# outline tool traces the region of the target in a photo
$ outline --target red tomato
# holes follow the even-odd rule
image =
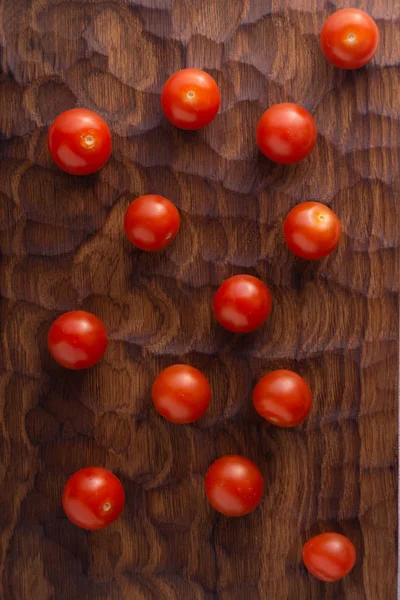
[[[293,253],[301,258],[311,260],[319,259],[328,255],[335,249],[339,242],[341,235],[341,224],[335,213],[328,207],[323,204],[316,202],[303,202],[292,209],[288,214],[284,222],[284,235],[287,246]]]
[[[75,175],[85,175],[93,173],[103,167],[110,157],[112,144],[110,131],[105,121],[96,113],[85,109],[76,108],[65,112],[59,115],[52,124],[48,133],[48,147],[53,160],[63,170]]]
[[[121,482],[113,473],[103,468],[95,467],[88,467],[78,471],[68,480],[63,491],[62,502],[63,508],[68,518],[76,525],[84,529],[91,530],[101,529],[109,525],[118,518],[124,506],[125,496]]]
[[[260,502],[263,494],[264,486],[263,478],[257,466],[250,460],[238,455],[228,455],[217,460],[213,463],[206,474],[205,483],[206,494],[211,505],[218,511],[227,516],[242,516],[247,514],[254,510]]]
[[[209,382],[203,374],[197,369],[191,366],[183,364],[176,364],[165,369],[158,375],[154,382],[152,390],[152,398],[156,409],[164,418],[172,422],[181,424],[193,422],[200,418],[208,408],[211,397],[211,390]]]
[[[368,63],[374,56],[378,48],[380,35],[378,28],[375,22],[368,14],[361,10],[353,8],[345,8],[334,13],[327,19],[322,29],[320,39],[321,48],[327,60],[337,67],[344,69],[356,69],[361,67]]]
[[[220,92],[217,83],[210,75],[203,71],[191,68],[187,68],[179,71],[174,74],[168,79],[163,88],[161,97],[162,109],[168,120],[174,125],[179,128],[187,130],[196,130],[209,124],[215,117],[218,112],[220,104]]]
[[[145,195],[138,198],[130,204],[125,215],[124,225],[126,234],[131,243],[142,250],[149,251],[154,251],[166,248],[173,241],[177,234],[180,226],[180,218],[179,213],[174,204],[164,197],[157,195]]]
[[[299,162],[308,156],[312,150],[317,140],[317,129],[314,119],[308,111],[300,106],[292,103],[281,103],[273,106],[264,113],[259,120],[256,133],[257,141],[260,151],[268,158],[276,163],[285,164],[290,164]]]
[[[93,365],[100,361],[104,354],[108,343],[108,336],[107,331],[102,321],[94,315],[85,311],[71,311],[60,316],[52,325],[49,331],[48,338],[48,347],[52,356],[58,363],[67,368],[75,370],[84,369]]]
[[[293,427],[303,422],[310,412],[312,401],[312,396],[311,391],[306,381],[300,376],[294,372],[289,370],[276,370],[265,375],[257,384],[253,393],[253,401],[256,411],[266,420],[275,425],[282,427]]]
[[[322,581],[327,582],[333,582],[339,580],[348,574],[354,567],[356,560],[356,551],[354,546],[348,538],[340,534],[334,533],[323,533],[312,538],[303,546],[303,560],[306,567],[313,576]]]
[[[270,312],[272,305],[271,297],[268,289],[265,284],[255,277],[248,275],[236,275],[226,280],[219,288],[214,296],[213,305],[213,309],[215,316],[221,325],[232,332],[236,332],[243,333],[252,331],[263,325]]]

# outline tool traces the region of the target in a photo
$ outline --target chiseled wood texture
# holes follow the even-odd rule
[[[0,173],[1,296],[0,525],[1,598],[5,600],[209,600],[390,600],[396,597],[397,537],[397,412],[399,225],[400,4],[395,0],[361,0],[355,4],[368,10],[378,23],[382,41],[375,60],[365,69],[346,73],[329,66],[319,50],[318,33],[325,18],[336,9],[355,3],[321,0],[1,0],[0,5],[1,78],[0,101],[1,160]],[[115,142],[111,160],[99,174],[82,179],[66,175],[53,165],[46,147],[47,128],[57,114],[77,105],[98,111],[110,124]],[[71,525],[62,513],[61,494],[66,478],[81,467],[94,464],[112,469],[123,481],[127,500],[123,516],[107,530],[90,534]],[[256,122],[268,105],[288,100],[300,103],[314,113],[320,136],[311,157],[295,167],[273,165],[258,154],[254,137]],[[160,114],[160,91],[169,74],[186,65],[204,68],[216,78],[222,91],[222,110],[212,125],[194,134],[175,130]],[[241,453],[256,461],[265,476],[266,490],[262,506],[246,518],[228,520],[209,508],[202,485],[209,463],[225,453]],[[71,373],[55,365],[46,351],[48,326],[61,313],[79,306],[102,317],[112,338],[104,361],[86,372]],[[204,370],[213,385],[213,402],[206,416],[192,426],[173,426],[154,412],[150,398],[151,383],[162,367],[184,361]],[[258,377],[279,366],[295,369],[308,380],[315,395],[312,413],[305,425],[289,432],[269,426],[258,418],[251,405],[251,391]],[[275,306],[265,327],[251,335],[236,336],[222,330],[211,316],[211,299],[217,287],[227,276],[243,272],[259,276],[269,284]],[[318,264],[300,261],[288,254],[282,239],[282,221],[292,205],[310,199],[330,204],[344,224],[339,250]],[[144,192],[159,192],[174,201],[182,214],[181,234],[166,252],[150,255],[133,250],[123,235],[122,220],[128,202]],[[357,546],[358,562],[352,574],[337,584],[323,585],[308,575],[301,562],[301,548],[306,538],[329,529],[347,534]]]

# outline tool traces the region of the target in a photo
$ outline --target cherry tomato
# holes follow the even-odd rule
[[[303,546],[303,560],[306,567],[313,576],[322,581],[327,582],[333,582],[339,580],[348,574],[354,567],[356,560],[356,551],[354,546],[348,538],[340,534],[334,533],[323,533],[312,538]]]
[[[292,103],[281,103],[273,106],[264,113],[259,120],[256,133],[257,141],[260,151],[268,158],[276,163],[285,164],[290,164],[299,162],[308,156],[312,150],[317,140],[317,129],[314,119],[308,111],[300,106]]]
[[[214,119],[218,112],[220,104],[220,92],[217,83],[210,75],[203,71],[191,68],[187,68],[179,71],[174,74],[168,79],[163,88],[161,98],[162,110],[169,121],[174,125],[179,128],[187,130],[196,130],[207,125]]]
[[[321,48],[327,60],[337,67],[344,69],[356,69],[361,67],[368,63],[374,56],[378,48],[380,35],[378,28],[375,22],[368,14],[361,10],[354,8],[345,8],[334,13],[327,19],[322,28],[320,39]]]
[[[289,370],[276,370],[265,375],[257,384],[253,393],[253,401],[256,411],[266,420],[275,425],[282,427],[293,427],[303,422],[310,412],[312,401],[312,396],[311,391],[306,381],[300,376],[294,372]]]
[[[131,243],[142,250],[149,251],[154,251],[166,248],[173,241],[177,234],[180,226],[180,218],[179,213],[174,204],[162,196],[156,195],[145,195],[138,198],[130,204],[125,215],[124,225],[126,234]]]
[[[244,457],[237,455],[229,455],[216,460],[210,467],[206,475],[205,482],[205,487],[207,496],[210,503],[217,511],[227,516],[242,516],[247,514],[254,510],[260,502],[264,491],[264,484],[262,475],[256,465],[250,460]]]
[[[301,258],[311,260],[319,259],[328,255],[335,249],[339,242],[341,235],[341,223],[336,215],[330,208],[323,204],[316,202],[303,202],[292,209],[288,214],[284,222],[284,235],[287,246],[293,253]]]
[[[209,382],[203,374],[197,369],[191,366],[183,364],[176,364],[165,369],[158,375],[154,382],[152,390],[152,398],[156,409],[164,418],[172,422],[181,424],[193,422],[200,418],[208,408],[211,397],[211,390]]]
[[[243,333],[252,331],[263,325],[270,312],[272,305],[271,297],[268,289],[264,283],[257,278],[249,275],[236,275],[226,280],[219,288],[214,296],[213,305],[213,309],[215,316],[221,325],[230,331],[235,332]]]
[[[76,108],[65,112],[59,115],[52,124],[48,133],[48,147],[53,160],[63,170],[75,175],[86,175],[98,171],[109,159],[111,152],[112,144],[110,131],[105,121],[97,113],[84,109]]]
[[[48,338],[48,347],[52,356],[58,363],[67,368],[74,370],[78,370],[87,368],[99,362],[103,356],[107,347],[108,341],[108,336],[107,331],[102,321],[94,315],[85,311],[78,311],[66,312],[58,318],[52,325],[49,331]]]
[[[69,520],[79,527],[89,530],[96,530],[101,529],[109,525],[118,518],[124,506],[125,496],[122,484],[113,473],[103,468],[95,467],[88,467],[78,471],[68,480],[63,491],[62,502],[63,508]]]

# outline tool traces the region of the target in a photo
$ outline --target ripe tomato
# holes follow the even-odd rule
[[[125,496],[122,484],[113,473],[103,468],[95,467],[88,467],[78,471],[68,480],[63,491],[62,502],[63,508],[68,518],[76,525],[84,529],[91,530],[101,529],[109,525],[118,518],[124,506]]]
[[[203,374],[197,369],[191,366],[183,364],[176,364],[165,369],[158,375],[154,382],[152,390],[152,398],[156,409],[164,418],[172,422],[181,424],[193,422],[200,418],[208,408],[211,397],[211,390],[209,382]]]
[[[218,112],[220,104],[220,93],[219,88],[216,82],[210,75],[203,71],[191,68],[187,68],[179,71],[174,74],[168,79],[163,88],[161,98],[162,110],[169,121],[174,125],[179,128],[187,130],[196,130],[209,124],[215,117]]]
[[[211,505],[218,511],[227,516],[242,516],[247,514],[254,510],[261,500],[263,494],[264,486],[263,478],[257,466],[250,460],[238,455],[229,455],[216,460],[211,466],[206,474],[205,483],[206,494]]]
[[[275,425],[282,427],[293,427],[303,422],[310,412],[312,401],[312,396],[311,391],[306,381],[300,376],[294,372],[289,370],[276,370],[265,375],[257,384],[253,393],[253,401],[256,411],[266,420]]]
[[[243,333],[252,331],[263,325],[270,312],[272,305],[271,297],[268,289],[264,283],[257,278],[249,275],[236,275],[226,280],[219,288],[214,296],[213,305],[213,309],[215,316],[221,325],[230,331],[235,332]]]
[[[331,582],[338,581],[349,573],[354,567],[356,560],[356,551],[354,546],[348,538],[340,534],[334,533],[324,533],[311,538],[303,547],[303,560],[306,567],[311,574],[318,579],[325,582]]]
[[[99,115],[92,111],[84,109],[76,108],[60,114],[53,122],[48,133],[48,147],[53,160],[63,170],[75,175],[85,175],[93,173],[103,167],[110,157],[112,144],[110,131],[106,123]]]
[[[344,69],[356,69],[361,67],[368,63],[376,53],[379,43],[379,31],[375,22],[368,14],[361,10],[353,8],[345,8],[334,13],[327,19],[323,26],[320,37],[320,42],[322,50],[327,60],[337,67]]]
[[[52,356],[58,363],[67,368],[74,370],[84,369],[93,365],[100,361],[104,354],[108,343],[108,336],[107,331],[102,321],[94,315],[85,311],[71,311],[60,316],[52,325],[49,331],[48,338],[48,347]]]
[[[174,204],[162,196],[156,195],[143,195],[131,203],[126,212],[125,216],[124,225],[126,234],[132,244],[141,249],[147,251],[154,251],[166,248],[173,241],[177,234],[180,226],[180,218],[179,213]]]
[[[319,259],[328,255],[333,251],[338,244],[341,236],[341,224],[337,216],[330,208],[323,204],[316,202],[303,202],[292,209],[288,214],[284,222],[284,235],[286,243],[289,248],[293,253],[301,258],[311,260]]]
[[[302,160],[310,154],[317,140],[317,129],[314,119],[308,111],[300,106],[292,103],[281,103],[273,106],[264,113],[259,120],[256,133],[257,141],[260,151],[271,160],[277,163],[284,164],[290,164],[298,162]]]

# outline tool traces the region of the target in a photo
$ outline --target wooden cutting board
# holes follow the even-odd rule
[[[0,521],[1,598],[5,600],[191,600],[217,598],[221,600],[390,600],[396,598],[399,290],[400,5],[397,0],[330,1],[317,0],[1,0],[0,5],[1,92],[0,97],[1,384],[0,439],[1,456]],[[47,127],[59,113],[77,105],[99,112],[112,128],[114,147],[111,160],[99,174],[79,179],[57,170],[46,149]],[[122,479],[128,501],[122,517],[106,530],[90,534],[73,526],[62,513],[61,492],[69,475],[88,464],[108,467]],[[258,118],[268,106],[289,99],[312,111],[320,133],[313,154],[300,165],[287,167],[272,164],[257,153],[254,131]],[[160,90],[170,74],[186,65],[205,69],[217,79],[222,93],[221,113],[209,127],[191,134],[172,128],[160,114]],[[319,49],[318,34],[325,18],[336,9],[356,3],[378,21],[382,44],[369,67],[353,72],[338,71],[326,62]],[[228,519],[210,509],[203,488],[204,474],[213,460],[227,453],[240,453],[256,461],[265,477],[266,491],[261,507],[245,518]],[[112,338],[104,361],[88,371],[73,373],[58,367],[47,354],[46,337],[51,322],[62,312],[81,307],[102,317]],[[179,361],[202,369],[213,385],[212,407],[194,426],[176,426],[161,419],[152,407],[149,390],[158,371]],[[211,315],[211,301],[216,288],[229,275],[246,272],[263,278],[273,294],[273,311],[265,327],[251,335],[237,336],[222,330]],[[288,432],[265,424],[253,410],[250,393],[259,376],[283,366],[305,376],[315,394],[312,413],[305,425]],[[304,200],[319,200],[331,206],[342,221],[344,234],[338,250],[328,259],[313,263],[297,260],[285,249],[281,223],[291,207]],[[160,192],[178,205],[183,223],[181,233],[166,253],[148,254],[133,250],[123,235],[124,209],[139,193]],[[328,529],[345,533],[356,545],[359,561],[350,576],[335,584],[321,584],[307,573],[301,562],[301,546],[308,537]]]

